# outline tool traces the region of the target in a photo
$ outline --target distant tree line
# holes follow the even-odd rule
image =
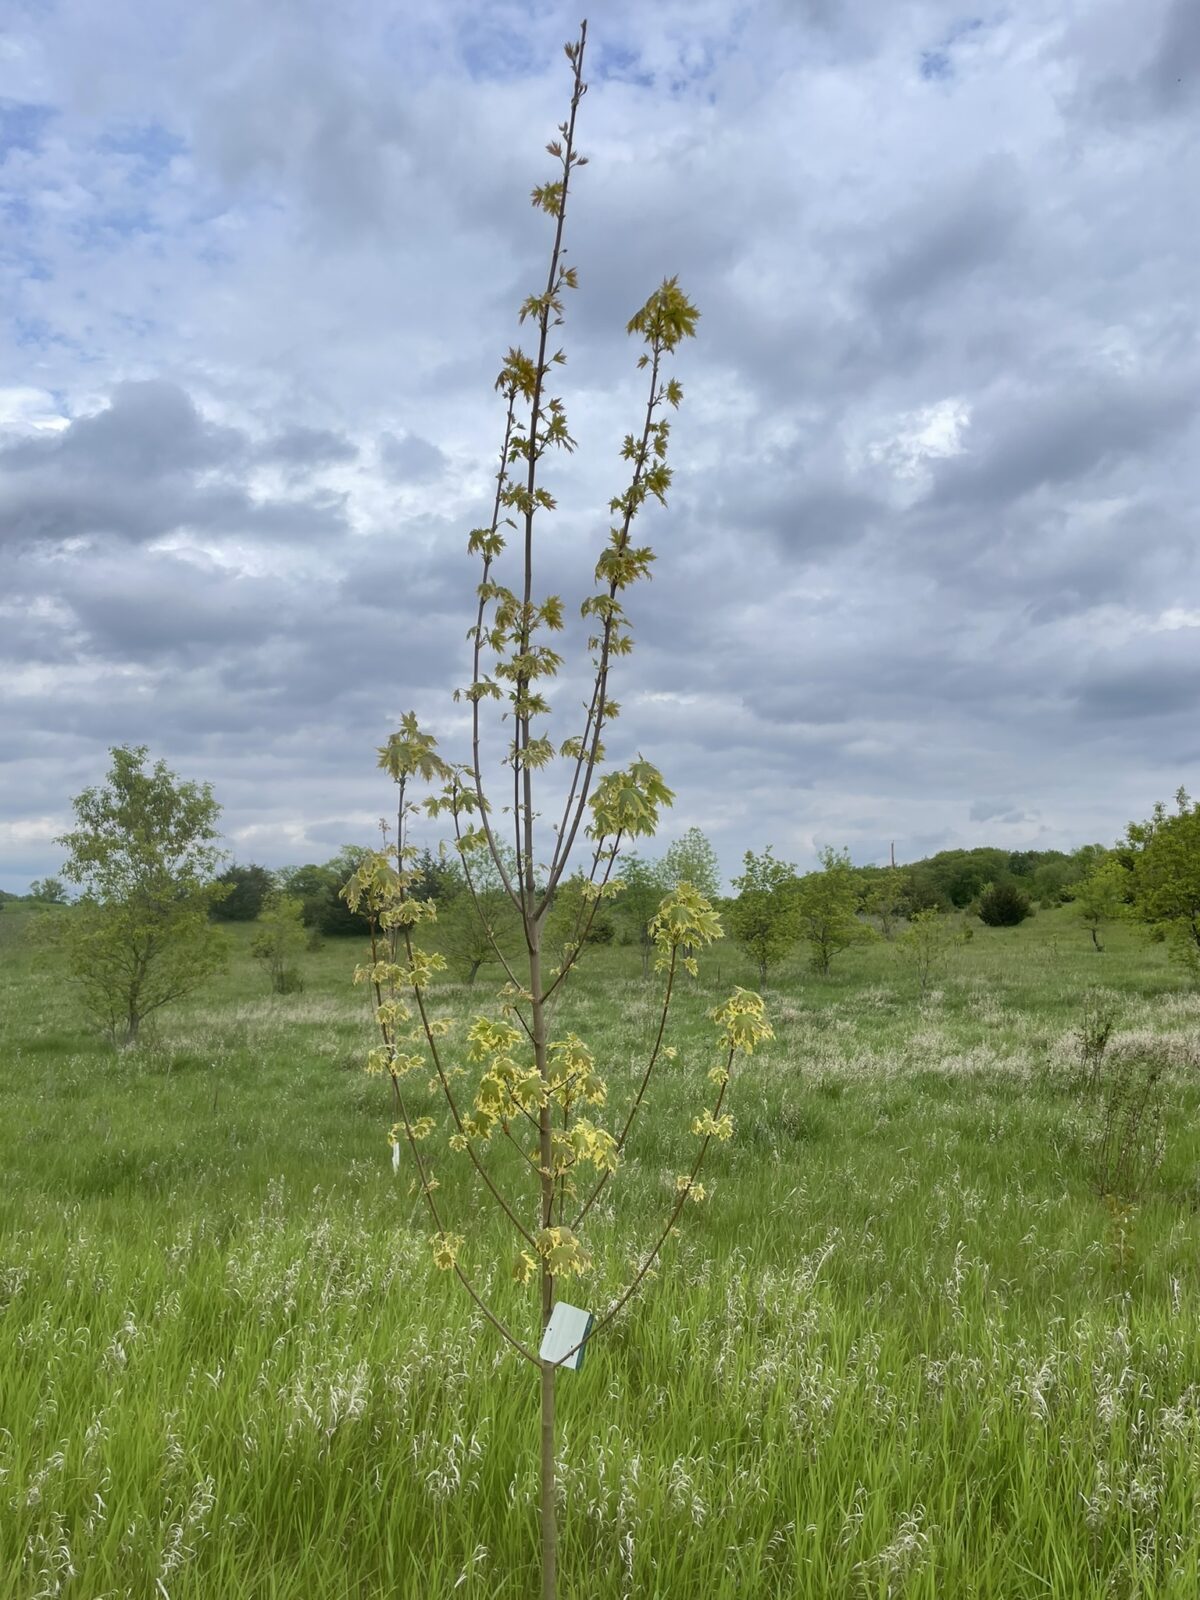
[[[721,907],[727,932],[754,964],[761,982],[798,947],[806,947],[812,970],[825,976],[844,952],[874,939],[895,939],[926,989],[939,954],[967,933],[970,918],[995,927],[1015,926],[1040,906],[1068,904],[1099,955],[1111,924],[1128,921],[1167,946],[1170,958],[1200,982],[1200,805],[1180,788],[1173,809],[1158,803],[1147,820],[1131,823],[1113,848],[1090,845],[1071,851],[948,850],[906,865],[854,867],[846,850],[823,849],[818,870],[802,873],[768,849],[746,853],[732,896],[722,896],[718,858],[702,832],[692,827],[657,860],[631,853],[619,863],[624,891],[592,908],[580,877],[561,880],[544,937],[548,958],[566,969],[581,941],[637,946],[645,973],[651,955],[649,924],[664,896],[686,882]],[[225,961],[227,946],[215,923],[255,922],[252,948],[278,994],[302,988],[302,949],[323,937],[362,936],[367,926],[341,895],[367,851],[349,844],[326,861],[272,871],[258,864],[226,865],[216,825],[220,809],[209,786],[181,781],[160,761],[148,768],[145,746],[114,748],[107,784],[87,789],[73,800],[76,827],[59,840],[68,853],[60,876],[36,880],[23,898],[0,890],[0,911],[14,905],[42,910],[48,937],[79,986],[86,1009],[123,1042],[134,1043],[144,1018],[191,991]],[[520,942],[521,930],[490,855],[425,850],[411,894],[436,901],[440,946],[454,974],[467,983]]]

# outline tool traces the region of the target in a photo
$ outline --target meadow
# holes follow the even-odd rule
[[[1117,929],[1100,956],[1065,908],[1013,929],[976,928],[925,995],[887,942],[843,955],[822,981],[795,960],[766,989],[777,1037],[733,1082],[734,1139],[711,1152],[705,1204],[688,1208],[658,1274],[559,1390],[563,1491],[560,1590],[578,1600],[879,1600],[1196,1599],[1200,1562],[1200,998],[1133,929]],[[360,1070],[373,1035],[364,992],[350,987],[356,941],[332,941],[305,959],[303,994],[272,998],[241,931],[228,975],[161,1018],[142,1048],[118,1055],[78,1015],[72,994],[25,938],[34,918],[9,909],[0,932],[0,1600],[366,1600],[385,1596],[507,1600],[537,1592],[537,1379],[492,1333],[451,1278],[435,1271],[407,1160],[392,1172],[388,1087]],[[571,1296],[602,1310],[666,1210],[712,1059],[706,1011],[736,982],[757,986],[747,961],[724,944],[706,954],[677,1014],[678,1057],[660,1080],[611,1213],[599,1206],[595,1270]],[[1103,1200],[1092,1178],[1095,1111],[1080,1090],[1077,1031],[1089,991],[1117,1010],[1121,1038],[1163,1046],[1166,1155],[1138,1203]],[[563,993],[558,1022],[593,1042],[615,1094],[635,1081],[656,992],[632,949],[591,951]],[[535,1295],[510,1281],[511,1247],[489,1212],[469,1233],[468,1260],[518,1326],[533,1334]],[[497,983],[487,968],[473,989],[440,982],[437,1006],[458,1020],[487,1003]],[[448,1209],[469,1218],[477,1197],[456,1163],[438,1163]]]

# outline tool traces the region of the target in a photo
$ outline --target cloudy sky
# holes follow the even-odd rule
[[[677,369],[687,394],[674,432],[671,506],[646,522],[660,560],[632,603],[639,648],[620,668],[620,751],[643,750],[679,793],[666,836],[699,824],[733,870],[743,849],[768,844],[806,868],[826,842],[866,861],[979,842],[1045,847],[1108,839],[1183,782],[1200,788],[1199,339],[1200,7],[1188,0],[1008,0],[975,12],[936,0],[602,0],[592,6],[580,174],[568,236],[581,287],[569,301],[563,392],[579,452],[550,466],[561,510],[546,526],[545,584],[583,596],[639,392],[623,324],[664,274],[677,272],[704,316]],[[521,301],[544,273],[547,221],[527,205],[568,86],[562,50],[579,10],[551,0],[205,0],[9,0],[0,47],[0,888],[56,869],[71,795],[104,775],[109,744],[144,742],[182,775],[213,781],[235,857],[274,865],[328,857],[342,842],[365,841],[389,799],[373,754],[403,709],[416,707],[458,755],[473,570],[463,546],[485,503],[501,417],[492,385]]]

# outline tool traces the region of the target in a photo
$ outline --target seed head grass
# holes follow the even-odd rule
[[[886,941],[843,956],[824,980],[799,961],[778,971],[767,999],[778,1037],[735,1086],[733,1139],[712,1146],[703,1205],[689,1207],[650,1287],[560,1386],[563,1595],[598,1600],[1132,1597],[1192,1600],[1200,1593],[1200,1143],[1196,1057],[1200,1002],[1158,950],[1119,928],[1101,956],[1064,913],[1043,913],[1018,929],[978,929],[923,994]],[[304,994],[272,997],[246,946],[225,978],[160,1020],[142,1048],[118,1054],[89,1032],[8,911],[0,931],[0,1599],[319,1600],[395,1596],[517,1600],[536,1588],[537,1454],[525,1369],[434,1266],[409,1163],[392,1172],[387,1088],[360,1070],[373,1040],[370,1010],[348,980],[356,943],[333,941],[304,958]],[[1112,1051],[1159,1051],[1164,1155],[1136,1206],[1107,1204],[1093,1181],[1094,1130],[1079,1085],[1078,1031],[1088,994],[1115,1014]],[[755,984],[747,963],[725,944],[705,954],[683,997],[676,1055],[649,1108],[620,1203],[652,1230],[694,1145],[688,1126],[710,1063],[708,1010],[732,983]],[[635,948],[602,949],[563,989],[559,1017],[602,1051],[613,1097],[634,1074],[653,998]],[[475,1225],[471,1182],[449,1161],[437,1169],[475,1274],[513,1326],[532,1332],[537,1310],[509,1273],[510,1242]],[[582,1303],[601,1310],[627,1280],[637,1249],[600,1200]],[[482,985],[438,984],[436,1012],[460,1024],[480,1005]],[[413,1112],[438,1114],[422,1086]]]

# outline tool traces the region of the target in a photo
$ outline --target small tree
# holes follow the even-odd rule
[[[263,866],[234,864],[221,873],[217,881],[226,886],[227,892],[214,906],[213,915],[220,921],[251,921],[258,917],[273,887],[272,874]]]
[[[721,896],[721,877],[718,859],[712,845],[699,827],[693,826],[669,846],[663,858],[661,868],[664,885],[668,888],[675,888],[684,883],[690,884],[708,900],[715,903]]]
[[[70,851],[63,875],[83,890],[82,899],[69,916],[57,919],[53,935],[83,993],[89,1010],[121,1043],[134,1044],[145,1018],[195,989],[224,963],[225,941],[209,924],[209,911],[225,890],[212,877],[221,858],[216,824],[220,809],[209,786],[179,781],[161,760],[146,772],[147,747],[113,747],[107,784],[87,789],[72,801],[78,827],[57,840]]]
[[[898,923],[902,915],[906,894],[906,878],[902,870],[893,864],[873,874],[866,884],[862,900],[862,909],[867,915],[876,917],[880,934],[889,941],[894,937]]]
[[[64,905],[68,903],[69,897],[65,884],[58,877],[47,877],[39,880],[35,880],[30,884],[29,893],[33,899],[51,905]]]
[[[622,770],[604,770],[606,731],[618,714],[609,683],[614,663],[631,649],[627,591],[648,574],[654,553],[633,541],[633,525],[649,498],[666,504],[669,425],[662,408],[678,406],[683,390],[662,369],[679,344],[693,333],[698,315],[673,278],[662,284],[627,326],[642,341],[646,391],[640,423],[624,440],[625,485],[609,504],[613,519],[582,612],[590,624],[591,683],[579,729],[561,741],[549,737],[549,690],[562,662],[549,637],[563,627],[563,602],[535,590],[536,531],[556,506],[542,479],[548,451],[574,448],[562,401],[549,393],[548,380],[564,357],[550,345],[577,277],[562,257],[568,197],[581,158],[574,145],[586,32],[566,49],[572,72],[570,112],[549,148],[556,176],[533,190],[533,203],[553,221],[553,239],[544,287],[520,308],[534,329],[535,351],[509,350],[497,382],[506,410],[491,523],[470,533],[467,546],[482,566],[473,607],[469,761],[451,765],[410,713],[381,752],[381,764],[397,785],[395,844],[363,861],[345,894],[371,918],[371,960],[356,976],[373,987],[381,1039],[367,1065],[390,1076],[398,1118],[392,1139],[403,1140],[432,1221],[434,1262],[456,1276],[494,1330],[538,1372],[541,1422],[540,1522],[543,1600],[557,1595],[555,1383],[558,1368],[582,1347],[542,1349],[560,1281],[588,1273],[590,1260],[581,1229],[617,1171],[656,1067],[667,1056],[669,1016],[678,968],[696,966],[681,950],[718,937],[718,917],[696,887],[681,883],[653,918],[664,999],[635,1095],[612,1131],[603,1122],[608,1091],[587,1042],[570,1030],[552,1038],[547,1007],[586,945],[586,929],[556,973],[543,964],[546,925],[576,846],[585,844],[586,896],[594,908],[620,890],[616,866],[624,845],[652,834],[672,795],[656,768],[640,757]],[[450,1060],[444,1019],[433,1017],[427,991],[445,960],[416,943],[420,924],[436,918],[436,903],[411,897],[416,852],[406,837],[417,784],[434,785],[428,811],[448,818],[466,861],[478,846],[489,851],[521,927],[519,958],[495,948],[509,980],[498,1015],[479,1015]],[[473,1168],[482,1195],[513,1238],[512,1275],[537,1285],[530,1330],[504,1321],[478,1284],[494,1252],[476,1264],[466,1236],[455,1230],[424,1141],[437,1128],[434,1118],[412,1116],[403,1080],[431,1064],[445,1103],[449,1151]],[[687,1201],[704,1197],[698,1177],[710,1142],[730,1137],[733,1121],[723,1108],[733,1060],[771,1035],[759,996],[739,990],[714,1012],[719,1052],[711,1073],[713,1102],[690,1123],[698,1143],[660,1228],[651,1231],[629,1283],[595,1319],[589,1337],[596,1338],[628,1303],[658,1259]],[[483,707],[490,699],[502,702],[507,746],[499,779],[504,810],[489,806],[484,777]],[[537,774],[563,760],[563,782],[543,795]],[[501,829],[511,841],[516,871],[505,866]],[[507,529],[516,531],[520,549],[506,560]],[[502,581],[511,565],[516,588]]]
[[[306,947],[308,938],[303,921],[303,902],[298,898],[276,892],[269,894],[258,919],[258,927],[250,947],[252,956],[263,965],[274,993],[283,995],[303,991],[304,984],[299,965]]]
[[[1096,952],[1104,952],[1100,934],[1104,927],[1127,914],[1126,898],[1132,886],[1131,873],[1116,855],[1108,855],[1094,865],[1085,877],[1074,885],[1072,906],[1075,915],[1090,934]]]
[[[497,950],[502,949],[511,954],[519,947],[520,925],[504,887],[504,881],[489,852],[484,848],[464,853],[462,860],[463,879],[470,881],[471,893],[454,893],[447,900],[433,896],[422,896],[437,901],[442,948],[456,974],[471,986],[484,965],[498,960]],[[417,887],[424,889],[429,882],[423,859],[416,864]],[[511,873],[515,868],[514,858],[502,852],[506,869]]]
[[[606,900],[596,904],[590,892],[590,882],[585,872],[577,871],[560,881],[555,893],[554,904],[546,923],[544,947],[550,959],[559,968],[572,967],[584,945],[611,944],[614,928],[611,903]],[[622,873],[622,893],[625,881]]]
[[[328,899],[332,887],[335,892],[340,888],[340,882],[335,882],[333,874],[327,866],[311,863],[300,866],[290,866],[279,869],[274,876],[274,886],[282,893],[300,900],[303,908],[303,920],[306,927],[318,932],[321,914]]]
[[[317,901],[316,926],[321,934],[331,937],[366,937],[367,921],[347,904],[342,891],[361,863],[371,852],[363,846],[346,845],[324,867],[326,886],[323,897]]]
[[[915,913],[896,943],[896,949],[899,956],[912,970],[917,980],[919,994],[924,997],[942,971],[946,957],[957,942],[961,942],[961,936],[951,925],[948,918],[935,908],[930,907]]]
[[[1132,853],[1132,914],[1149,929],[1151,936],[1166,941],[1171,957],[1195,978],[1200,978],[1200,802],[1193,802],[1182,787],[1176,794],[1176,812],[1171,816],[1159,802],[1148,822],[1130,825],[1127,834]]]
[[[727,918],[732,935],[756,964],[760,982],[765,984],[769,969],[787,954],[799,937],[800,927],[795,870],[792,864],[776,860],[769,845],[759,856],[748,850],[744,857],[744,872],[732,882],[738,896],[728,905]]]
[[[461,867],[451,852],[436,854],[427,847],[422,850],[415,864],[417,879],[412,889],[413,899],[435,899],[443,908],[458,897],[465,887]]]
[[[800,877],[796,885],[795,898],[801,936],[808,942],[812,969],[822,975],[828,975],[834,958],[838,953],[872,936],[872,930],[861,922],[856,914],[857,896],[854,871],[847,851],[825,847],[818,854],[823,870]]]
[[[623,858],[621,874],[625,887],[615,906],[616,916],[628,942],[635,944],[640,951],[643,979],[649,975],[651,957],[655,948],[651,923],[667,890],[667,885],[662,863],[646,860],[633,853]]]
[[[1033,913],[1033,907],[1029,896],[1015,884],[1007,881],[1001,881],[987,886],[980,897],[978,913],[981,921],[992,927],[1016,926]]]

